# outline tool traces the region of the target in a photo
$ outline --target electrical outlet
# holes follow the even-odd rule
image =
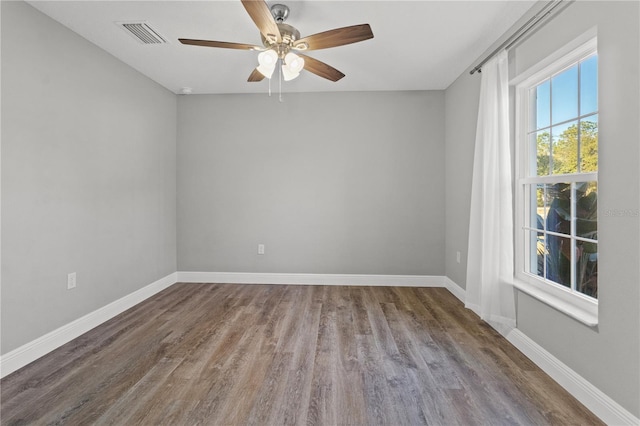
[[[461,261],[461,255],[460,251],[457,251],[456,254],[456,259],[457,263],[460,263]]]
[[[265,253],[265,245],[263,244],[258,244],[258,246],[257,251],[258,255],[264,255]]]
[[[72,289],[76,287],[76,272],[74,272],[68,274],[67,287],[67,289]]]

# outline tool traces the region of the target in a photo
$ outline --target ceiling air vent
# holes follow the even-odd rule
[[[117,22],[116,24],[122,28],[140,42],[144,44],[164,44],[168,41],[146,22],[142,22]]]

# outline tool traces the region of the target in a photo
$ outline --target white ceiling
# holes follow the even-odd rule
[[[346,74],[346,78],[334,83],[304,71],[298,79],[283,83],[283,92],[408,90],[438,90],[446,88],[536,2],[523,0],[493,1],[380,1],[280,0],[267,3],[285,3],[291,8],[287,23],[297,28],[303,37],[330,29],[369,22],[374,34],[373,39],[350,45],[308,52],[308,55],[325,62]],[[213,1],[114,1],[85,0],[81,1],[28,1],[35,7],[173,92],[178,94],[183,87],[191,87],[194,94],[227,93],[265,93],[268,89],[268,80],[249,84],[246,79],[257,64],[257,52],[181,45],[176,39],[187,38],[246,43],[261,45],[260,34],[239,0]],[[162,45],[143,45],[114,23],[123,21],[146,21],[170,42]],[[277,78],[271,82],[273,90],[277,90]]]

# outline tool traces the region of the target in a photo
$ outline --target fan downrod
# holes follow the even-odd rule
[[[281,4],[274,4],[270,9],[276,23],[284,23],[286,20],[289,14],[289,7],[285,5]]]

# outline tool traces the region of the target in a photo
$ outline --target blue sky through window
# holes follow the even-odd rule
[[[551,82],[552,100],[551,104],[552,112],[552,124],[556,124],[574,118],[578,116],[578,66],[577,64],[552,78]]]
[[[537,111],[536,115],[537,121],[537,129],[545,128],[550,126],[550,80],[548,80],[536,87],[537,103]]]
[[[597,87],[598,72],[597,63],[597,56],[594,55],[580,63],[580,90],[581,94],[580,105],[580,109],[581,115],[589,114],[598,110]]]
[[[539,84],[535,89],[536,111],[535,129],[530,130],[543,129],[578,117],[597,112],[598,108],[597,89],[598,72],[597,63],[597,55],[593,55],[568,69]],[[578,89],[581,95],[578,96]]]

